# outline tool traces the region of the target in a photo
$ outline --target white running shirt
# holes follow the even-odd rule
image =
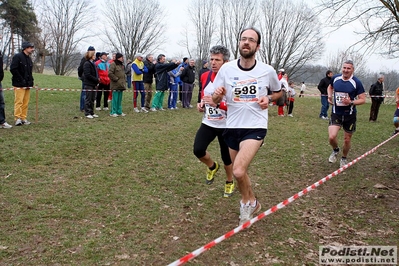
[[[226,111],[219,108],[213,107],[205,103],[204,108],[204,115],[202,121],[202,123],[214,128],[225,128],[226,126]],[[215,89],[213,84],[211,80],[204,89],[204,96],[207,95],[211,95]]]
[[[271,66],[257,60],[254,67],[250,69],[242,69],[238,64],[238,59],[227,63],[223,64],[215,78],[213,84],[214,90],[222,85],[226,90],[225,100],[227,105],[227,111],[226,128],[262,128],[267,129],[268,123],[268,109],[262,110],[257,102],[259,98],[268,94],[268,90],[276,92],[281,91],[281,85],[275,71]]]

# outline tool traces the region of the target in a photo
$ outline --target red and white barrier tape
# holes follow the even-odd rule
[[[83,89],[71,89],[51,88],[46,88],[30,87],[26,87],[30,89],[35,89],[41,91],[70,91],[81,92],[82,90]],[[366,93],[366,96],[372,98],[378,98],[382,97],[387,98],[395,98],[395,96],[386,95],[382,96],[370,96],[370,95]],[[306,96],[315,97],[326,96],[328,95],[318,94],[301,94],[301,96]],[[142,92],[138,90],[126,89],[125,92]],[[9,90],[14,90],[14,88],[0,88],[0,90],[6,91]],[[112,91],[110,90],[103,90],[96,89],[92,90],[83,90],[85,91]],[[156,92],[155,88],[154,90],[144,90],[144,92]],[[165,90],[164,92],[168,92],[171,90],[167,89],[169,90]],[[180,91],[180,93],[185,93],[185,91]],[[24,88],[15,88],[18,89],[26,89]]]
[[[372,98],[395,98],[395,96],[386,95],[380,96],[371,96],[367,93],[366,92],[366,96]],[[301,94],[301,97],[307,96],[316,97],[324,96],[328,96],[329,95],[319,94]]]
[[[28,87],[24,88],[15,88],[15,89],[19,90],[20,89],[34,89],[38,91],[65,91],[72,92],[91,91],[106,91],[111,92],[111,90],[96,89],[90,90],[74,89],[70,89],[52,88],[43,88],[31,87]],[[143,91],[138,90],[126,89],[125,92],[143,92]],[[14,91],[14,88],[3,88],[2,90],[0,87],[0,92],[1,90],[6,91]],[[155,93],[158,91],[154,89],[155,90],[144,90],[144,92],[152,92]],[[184,91],[180,91],[180,93],[189,93],[185,91]],[[170,92],[169,88],[168,90],[163,91],[165,92]]]
[[[278,210],[283,208],[295,200],[315,189],[322,184],[336,176],[354,164],[368,155],[376,151],[379,147],[383,145],[395,137],[399,134],[396,134],[378,145],[369,151],[365,153],[349,163],[330,174],[287,199],[274,206],[250,220],[243,224],[244,225],[239,226],[220,237],[212,241],[196,250],[181,258],[169,264],[168,266],[173,266],[182,265],[187,262],[203,253],[217,244],[243,230],[249,227],[256,222],[273,213]]]

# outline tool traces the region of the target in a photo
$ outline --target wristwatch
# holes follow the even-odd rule
[[[354,105],[354,101],[351,101],[350,104],[350,106],[353,106]]]
[[[272,96],[270,95],[267,96],[269,100],[269,103],[272,102]]]

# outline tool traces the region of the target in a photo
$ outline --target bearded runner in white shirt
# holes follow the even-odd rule
[[[241,194],[240,211],[240,225],[244,224],[253,218],[254,214],[260,211],[261,207],[252,190],[250,180],[247,172],[249,165],[262,144],[267,132],[268,118],[268,110],[269,102],[275,101],[282,95],[281,90],[281,86],[275,71],[271,66],[255,60],[255,54],[260,47],[261,36],[259,31],[253,28],[248,28],[241,31],[239,46],[240,58],[223,65],[219,71],[214,81],[215,90],[212,97],[214,102],[219,103],[224,97],[227,104],[227,112],[226,129],[224,133],[225,140],[228,145],[231,158],[233,162],[233,174],[236,179]],[[268,96],[268,91],[274,93]]]

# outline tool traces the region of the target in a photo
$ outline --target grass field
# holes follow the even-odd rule
[[[238,191],[230,198],[223,198],[224,172],[219,171],[213,184],[209,186],[205,184],[206,169],[192,153],[193,140],[201,121],[201,115],[194,109],[183,109],[145,114],[133,112],[131,92],[124,92],[123,108],[126,117],[111,118],[102,110],[98,119],[86,119],[79,110],[79,92],[52,91],[39,91],[38,123],[0,131],[0,265],[167,265],[238,226],[239,196]],[[192,260],[188,265],[318,265],[318,245],[398,245],[399,233],[399,193],[398,138],[396,137],[330,181],[284,208],[265,218]],[[298,192],[339,168],[339,164],[329,164],[327,160],[331,150],[328,143],[327,122],[318,118],[320,103],[317,97],[296,98],[293,118],[277,116],[277,107],[271,107],[269,111],[269,128],[264,147],[260,149],[249,170],[255,192],[263,207],[264,211]],[[389,138],[393,130],[392,119],[395,105],[382,104],[377,124],[368,122],[370,103],[359,107],[357,131],[353,137],[349,160],[355,159]],[[78,78],[35,75],[37,86],[48,88],[81,88]],[[11,91],[5,91],[7,121],[11,124],[13,95]],[[28,119],[34,122],[36,98],[32,90]],[[214,159],[221,162],[216,141],[208,148]],[[2,87],[10,87],[7,73]],[[339,142],[342,147],[343,135],[340,131]],[[385,189],[374,188],[376,184],[384,185]]]

